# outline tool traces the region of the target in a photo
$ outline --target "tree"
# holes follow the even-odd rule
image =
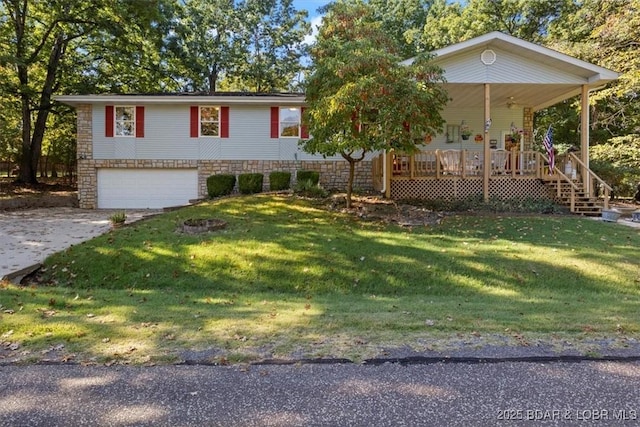
[[[2,85],[8,95],[18,100],[20,104],[21,130],[21,163],[18,181],[25,183],[36,183],[37,166],[42,150],[42,144],[54,93],[61,84],[61,67],[71,48],[82,51],[83,46],[75,43],[101,31],[115,33],[129,22],[149,22],[158,4],[146,1],[108,0],[77,1],[51,0],[46,2],[29,0],[0,0],[0,67],[11,70],[10,75],[2,77]]]
[[[584,0],[580,5],[561,19],[550,28],[550,46],[571,55],[621,73],[620,78],[605,89],[591,95],[592,105],[592,138],[598,142],[604,142],[613,136],[640,133],[640,0],[622,0],[613,2],[600,0]]]
[[[249,42],[249,47],[244,65],[240,70],[241,88],[245,90],[260,92],[267,92],[289,89],[294,81],[297,74],[302,71],[301,58],[306,52],[304,41],[305,36],[309,34],[311,30],[310,24],[306,20],[308,14],[306,10],[298,11],[293,6],[293,0],[246,0],[244,15],[246,36]]]
[[[238,4],[233,0],[189,0],[183,4],[175,31],[169,38],[169,49],[173,56],[173,71],[180,73],[184,89],[212,93],[216,91],[219,80],[239,69],[244,60],[248,46],[248,42],[244,36],[243,11],[242,5]]]
[[[306,22],[307,12],[294,9],[292,0],[188,0],[182,5],[175,31],[168,37],[171,69],[185,90],[214,92],[220,87],[237,90],[261,92],[287,89],[302,68],[300,60],[305,52],[303,42],[304,38],[310,31],[310,25]]]
[[[625,136],[612,138],[605,143],[599,144],[591,148],[590,152],[592,169],[607,182],[612,185],[616,196],[632,196],[637,189],[640,181],[640,135],[636,134],[631,134]]]
[[[429,11],[434,0],[369,0],[368,3],[373,7],[376,17],[381,22],[382,28],[398,42],[400,46],[400,55],[404,58],[411,58],[424,49],[421,36]]]
[[[433,5],[430,9],[424,28],[422,45],[435,49],[459,42],[493,31],[500,31],[528,41],[539,43],[543,41],[550,25],[572,7],[573,0],[470,0],[466,2],[452,2],[445,0],[435,0]]]
[[[399,48],[394,38],[385,31],[377,20],[372,8],[362,1],[348,3],[340,1],[331,6],[320,29],[317,41],[311,51],[313,66],[307,85],[307,107],[304,119],[313,138],[299,142],[305,151],[330,156],[340,154],[349,164],[349,177],[347,187],[347,207],[351,207],[351,200],[356,163],[363,160],[372,151],[393,149],[405,152],[416,151],[416,144],[424,141],[425,136],[441,132],[444,121],[440,113],[449,99],[442,85],[442,70],[432,65],[426,55],[418,56],[411,65],[400,65]]]

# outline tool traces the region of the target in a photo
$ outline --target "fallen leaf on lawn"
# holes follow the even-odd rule
[[[70,354],[62,357],[61,361],[63,362],[67,362],[75,358],[75,354]]]

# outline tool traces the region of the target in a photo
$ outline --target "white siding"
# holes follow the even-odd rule
[[[225,160],[279,160],[279,140],[270,138],[270,106],[230,106],[229,111],[229,138],[220,139],[221,143],[220,159]]]
[[[116,155],[115,143],[117,138],[105,138],[105,104],[94,104],[92,108],[92,119],[93,141],[93,159],[114,159],[118,158]]]
[[[190,138],[190,111],[188,105],[156,105],[145,107],[145,138],[137,138],[136,143],[136,159],[154,159],[169,160],[176,159],[180,160],[197,159],[199,154],[199,143],[197,138]]]
[[[483,109],[466,108],[448,108],[443,111],[443,117],[449,125],[460,125],[464,119],[472,133],[469,140],[450,143],[446,143],[446,123],[442,132],[434,137],[431,143],[424,146],[425,150],[446,149],[457,149],[480,150],[484,147],[482,143],[476,143],[473,139],[477,133],[484,135],[484,113]],[[522,110],[518,109],[496,108],[491,109],[492,122],[489,134],[491,139],[495,139],[499,141],[502,136],[502,131],[510,131],[511,122],[519,129],[523,127],[523,123]]]
[[[560,84],[584,84],[584,80],[573,74],[534,60],[502,50],[491,48],[496,54],[496,61],[491,65],[484,65],[479,58],[485,47],[476,50],[453,56],[437,63],[445,70],[446,79],[448,83],[532,83],[543,84],[547,83]]]
[[[325,160],[320,156],[315,156],[305,153],[298,147],[298,138],[270,138],[270,105],[245,106],[229,106],[229,138],[190,138],[190,106],[186,104],[172,105],[145,105],[145,138],[131,138],[105,137],[105,104],[94,104],[93,109],[93,159],[180,160],[294,160],[296,155],[299,160]],[[341,160],[340,155],[334,158]]]

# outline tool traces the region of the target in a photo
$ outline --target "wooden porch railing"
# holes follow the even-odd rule
[[[585,165],[579,157],[574,153],[568,153],[566,156],[560,157],[559,162],[557,162],[552,175],[546,177],[546,181],[556,181],[557,198],[564,199],[561,182],[570,187],[569,202],[571,212],[576,212],[576,203],[579,197],[582,200],[595,199],[592,195],[592,190],[587,190],[583,184],[587,180],[592,181],[588,189],[593,189],[593,182],[597,182],[602,187],[603,193],[603,208],[608,210],[609,202],[609,198],[612,191],[611,187]],[[543,160],[548,163],[548,159],[546,155],[542,155]]]
[[[576,165],[576,175],[584,177],[584,182],[589,182],[587,189],[587,195],[593,194],[594,190],[594,183],[598,183],[603,190],[604,204],[604,209],[608,209],[608,203],[610,195],[613,190],[610,186],[589,168],[588,168],[580,158],[573,153],[569,153],[568,157],[572,160],[572,165]]]
[[[405,179],[436,178],[441,179],[482,177],[484,168],[484,152],[479,150],[434,150],[432,151],[422,151],[412,155],[397,153],[392,153],[392,179]],[[521,176],[540,177],[543,171],[543,164],[539,152],[533,151],[519,151],[491,150],[491,176],[517,177]]]

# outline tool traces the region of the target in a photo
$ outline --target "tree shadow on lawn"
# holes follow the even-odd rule
[[[240,349],[262,354],[292,350],[290,341],[311,345],[366,335],[421,334],[512,330],[542,332],[579,331],[586,327],[612,332],[620,322],[630,331],[639,330],[635,313],[639,293],[632,279],[639,277],[637,264],[628,264],[639,236],[615,229],[609,253],[603,253],[596,229],[586,222],[569,222],[574,229],[563,230],[566,219],[512,218],[451,218],[436,228],[415,230],[357,221],[347,216],[323,211],[309,203],[280,198],[255,197],[229,200],[186,209],[149,220],[105,235],[56,255],[47,262],[44,280],[56,280],[67,297],[53,303],[60,310],[48,318],[44,312],[52,303],[33,289],[29,308],[41,312],[42,326],[30,339],[51,343],[52,337],[46,334],[46,322],[69,322],[65,333],[54,338],[72,342],[88,336],[95,337],[90,353],[123,357],[148,349],[134,349],[137,336],[154,355],[178,347]],[[191,218],[217,217],[228,221],[227,231],[195,236],[176,234],[176,223]],[[541,245],[536,229],[549,229],[549,240]],[[425,330],[425,318],[437,321],[435,328]],[[585,269],[584,265],[597,266],[597,271]]]

